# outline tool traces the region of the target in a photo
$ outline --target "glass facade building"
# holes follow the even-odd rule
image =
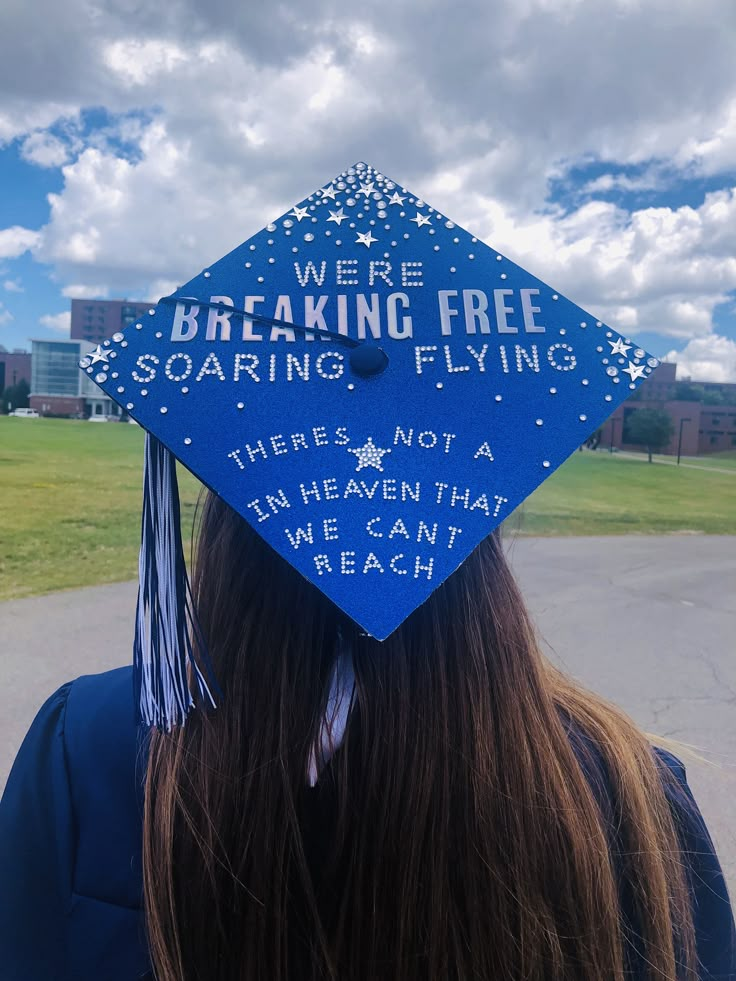
[[[101,416],[120,417],[120,408],[96,386],[90,376],[79,369],[79,360],[95,346],[89,342],[76,340],[33,340],[32,344],[31,373],[31,406],[44,415],[58,415],[80,417]]]
[[[76,341],[53,341],[33,340],[32,345],[31,393],[41,395],[71,397],[77,397],[80,393],[80,371],[78,365],[80,357],[80,343]]]

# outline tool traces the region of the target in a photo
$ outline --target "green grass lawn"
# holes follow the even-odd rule
[[[135,578],[140,528],[143,431],[136,426],[52,420],[29,420],[0,417],[0,600],[62,589]],[[548,479],[506,523],[511,532],[533,535],[640,534],[681,532],[736,533],[736,474],[648,464],[607,454],[575,453],[563,467]],[[200,485],[180,467],[180,484],[184,534],[188,538]]]
[[[698,457],[682,456],[681,463],[704,469],[727,469],[736,471],[736,451],[727,451]],[[654,459],[658,461],[672,462],[674,458],[662,455],[654,455]]]

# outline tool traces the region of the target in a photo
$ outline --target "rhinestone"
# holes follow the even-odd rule
[[[304,239],[306,242],[310,242],[314,240],[314,234],[310,232],[304,235]]]
[[[100,384],[106,381],[107,377],[105,373],[101,372],[100,372],[95,375],[95,381],[99,384]]]
[[[162,414],[166,414],[168,410],[166,406],[161,406],[160,409],[160,413]]]
[[[191,445],[192,441],[190,437],[185,437],[184,440],[184,444],[188,446],[189,445]]]
[[[117,343],[118,343],[123,340],[123,336],[124,336],[121,332],[117,332],[112,335],[112,340]]]
[[[615,366],[611,366],[606,369],[606,374],[611,377],[614,377],[618,375],[618,370]]]

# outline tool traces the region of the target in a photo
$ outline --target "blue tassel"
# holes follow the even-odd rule
[[[188,714],[195,706],[214,707],[217,688],[203,636],[197,618],[184,559],[180,522],[180,510],[175,457],[156,437],[146,434],[142,527],[139,563],[139,587],[134,645],[134,685],[139,722],[166,731],[184,723]]]

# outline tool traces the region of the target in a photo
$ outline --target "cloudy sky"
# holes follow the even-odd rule
[[[736,4],[731,0],[388,0],[353,5],[326,0],[251,3],[232,0],[175,0],[147,5],[135,0],[4,0],[0,14],[0,345],[27,346],[28,337],[62,337],[68,330],[69,296],[158,299],[358,159],[369,162],[658,356],[677,357],[683,375],[736,382]]]

